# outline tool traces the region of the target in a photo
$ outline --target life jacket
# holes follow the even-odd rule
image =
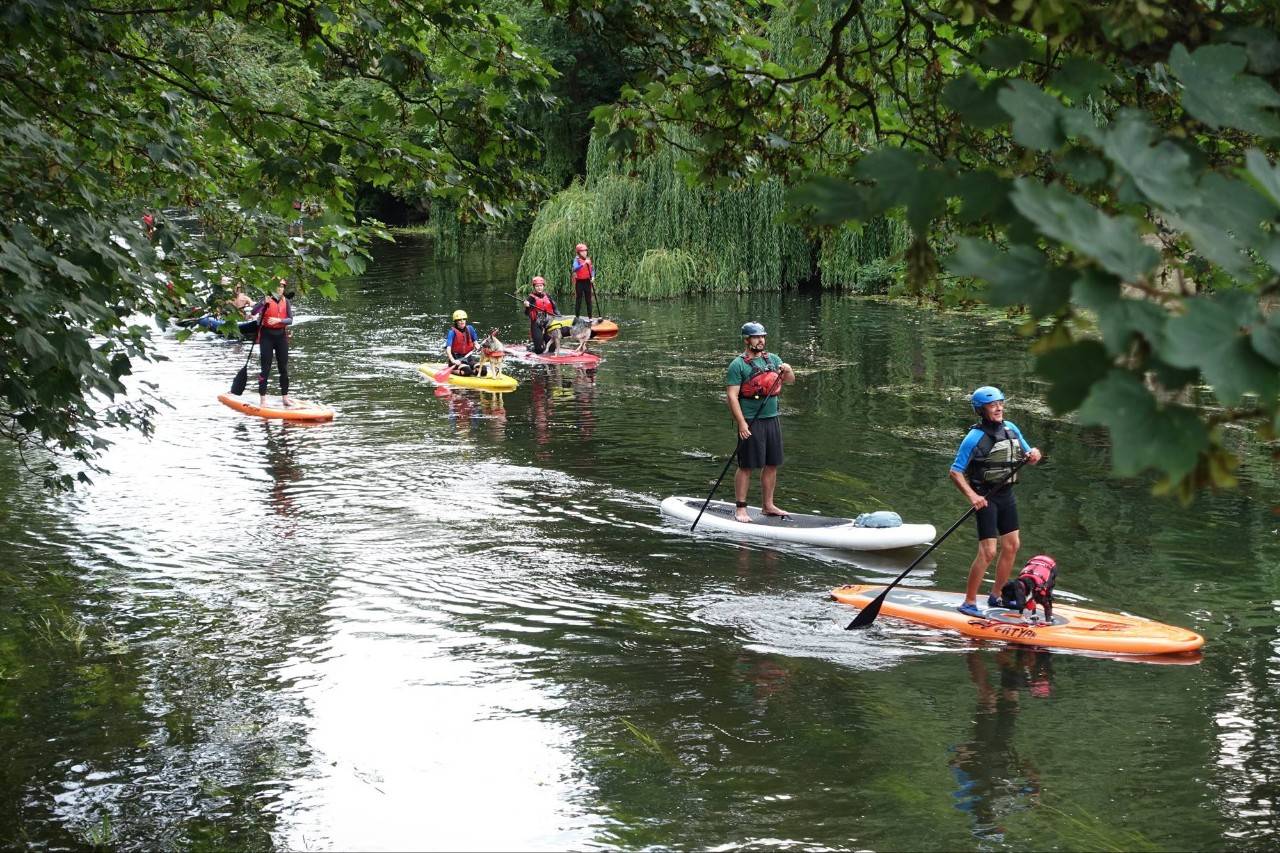
[[[760,355],[748,360],[739,355],[750,371],[750,377],[740,385],[740,398],[759,400],[769,397],[774,397],[780,395],[781,385],[780,376],[777,369],[773,365],[767,352],[762,352]],[[770,367],[766,369],[760,367],[754,363],[762,357]]]
[[[284,321],[289,318],[289,305],[287,297],[276,301],[273,297],[269,297],[265,300],[263,310],[260,317],[260,325],[263,331],[270,332],[284,332],[287,326],[271,324],[268,320],[274,317]]]
[[[575,261],[582,261],[575,271],[575,277],[577,281],[586,281],[592,279],[593,263],[589,258],[583,261],[575,256]]]
[[[1026,607],[1033,612],[1037,602],[1043,602],[1051,595],[1056,578],[1056,561],[1045,555],[1037,555],[1029,560],[1025,567],[1020,571],[1019,578],[1029,578],[1032,582],[1032,595],[1026,600]]]
[[[533,300],[534,307],[526,311],[532,321],[535,317],[537,312],[541,312],[551,314],[555,313],[555,306],[553,300],[544,293],[541,297],[535,293],[530,293],[526,301]]]
[[[451,330],[453,334],[450,344],[450,349],[454,358],[461,358],[467,355],[475,348],[476,334],[469,325],[459,331],[455,325]]]
[[[1025,454],[1016,434],[1002,423],[998,425],[984,420],[969,427],[982,431],[983,435],[973,450],[966,471],[966,476],[971,486],[980,492],[996,486],[1020,463]],[[1006,482],[1011,486],[1017,482],[1017,473]]]

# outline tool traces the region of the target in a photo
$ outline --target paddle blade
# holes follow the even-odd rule
[[[883,602],[889,591],[888,587],[880,594],[873,601],[860,611],[856,617],[845,627],[845,630],[863,629],[869,626],[877,617]]]
[[[455,365],[449,365],[432,375],[432,379],[437,383],[445,383],[454,369]]]
[[[239,396],[245,391],[247,384],[247,365],[240,369],[234,378],[231,387],[231,394]]]

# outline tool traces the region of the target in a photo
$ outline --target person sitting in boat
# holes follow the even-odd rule
[[[237,319],[248,319],[254,302],[248,295],[244,293],[243,284],[238,282],[234,284],[232,297],[228,301],[228,305],[237,316]],[[224,276],[221,281],[224,286],[230,282],[230,278]],[[292,298],[292,294],[287,294],[287,298]]]
[[[530,321],[530,337],[532,341],[532,351],[538,354],[555,351],[559,335],[558,329],[552,334],[548,334],[548,325],[559,313],[554,300],[546,291],[545,279],[541,276],[534,276],[531,281],[532,291],[524,299],[524,309]]]
[[[445,337],[444,348],[448,364],[455,365],[454,374],[461,376],[471,376],[475,374],[479,359],[479,353],[477,349],[478,334],[474,326],[468,323],[468,314],[460,308],[452,313],[452,325]]]

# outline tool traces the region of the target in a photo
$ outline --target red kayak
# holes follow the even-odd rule
[[[570,364],[591,367],[598,365],[601,360],[599,356],[589,352],[572,352],[551,355],[534,353],[523,345],[509,345],[504,348],[506,355],[518,361],[551,364]]]

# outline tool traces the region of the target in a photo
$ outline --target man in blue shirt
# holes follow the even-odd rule
[[[792,384],[795,380],[793,369],[778,356],[765,351],[767,331],[759,322],[749,322],[743,325],[744,351],[730,363],[726,376],[727,403],[735,420],[739,439],[737,454],[738,469],[735,474],[735,520],[750,524],[746,501],[752,469],[761,469],[762,510],[765,515],[785,517],[786,513],[775,505],[774,498],[778,467],[783,463],[783,449],[781,429],[779,422],[778,395],[783,384]]]
[[[976,598],[986,570],[999,551],[993,594],[988,597],[987,607],[999,606],[999,592],[1009,577],[1020,545],[1019,522],[1013,488],[1016,476],[1002,487],[998,486],[1024,457],[1029,464],[1037,464],[1043,456],[1037,448],[1030,447],[1017,426],[1004,418],[1004,395],[997,387],[984,386],[974,391],[971,400],[980,421],[969,429],[950,468],[949,477],[974,508],[978,531],[978,552],[969,570],[965,601],[958,609],[967,615],[982,616],[983,612],[976,606]]]

